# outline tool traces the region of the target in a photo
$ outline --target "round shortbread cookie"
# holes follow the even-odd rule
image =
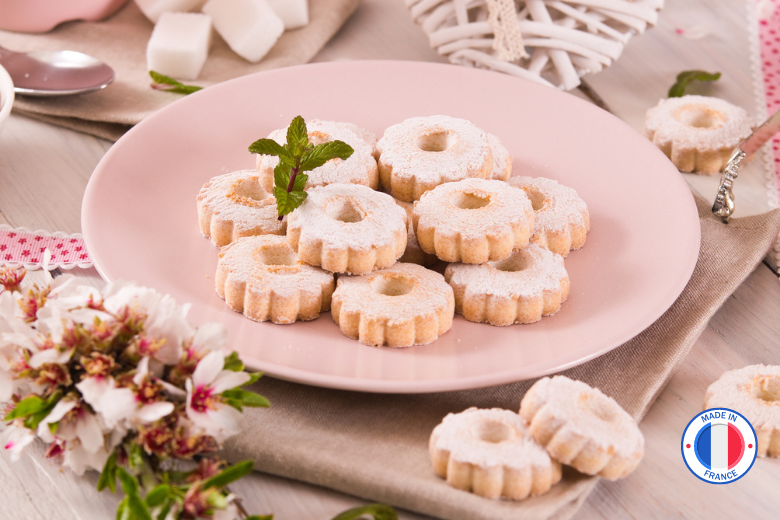
[[[548,249],[564,257],[572,250],[580,249],[584,245],[590,226],[590,221],[588,209],[586,203],[580,198],[575,190],[550,179],[540,177],[536,178],[528,177],[512,177],[507,181],[510,185],[524,190],[531,201],[535,214],[535,220],[534,231],[530,241]]]
[[[292,323],[298,320],[312,320],[330,309],[331,298],[335,285],[333,274],[302,263],[283,236],[264,235],[242,238],[223,248],[220,253],[215,280],[216,291],[229,307],[255,321],[270,321],[280,324]]]
[[[449,413],[433,430],[429,442],[429,450],[434,472],[454,487],[493,499],[501,498],[520,500],[545,493],[561,479],[561,467],[531,436],[523,419],[515,413],[508,410],[470,408],[460,413]]]
[[[346,160],[335,158],[328,161],[321,166],[305,173],[308,177],[305,187],[307,190],[312,187],[338,183],[362,184],[376,190],[379,184],[378,171],[375,157],[376,151],[376,136],[367,130],[362,129],[351,123],[345,123],[313,119],[306,122],[310,144],[316,145],[335,140],[340,140],[353,147],[354,153]],[[276,156],[257,155],[257,166],[263,188],[272,193],[274,184],[274,170],[280,161]],[[286,142],[287,127],[273,131],[268,137],[283,146]]]
[[[506,326],[518,323],[528,324],[538,321],[544,316],[549,316],[557,312],[569,295],[570,281],[562,257],[533,243],[522,249],[514,251],[507,259],[481,264],[450,263],[445,270],[445,279],[453,287],[456,305],[455,310],[469,321],[487,323],[497,326]]]
[[[426,192],[444,183],[453,182],[468,178],[489,178],[493,168],[493,158],[486,134],[467,120],[438,115],[426,117],[414,117],[386,129],[384,134],[377,144],[380,155],[378,163],[380,179],[383,188],[396,198],[408,202],[417,200]]]
[[[645,132],[648,138],[667,155],[680,171],[701,174],[715,174],[724,168],[737,145],[751,133],[752,121],[745,110],[726,101],[718,98],[694,95],[663,99],[646,113]]]
[[[443,184],[424,194],[422,198],[413,205],[413,224],[419,244],[426,253],[435,254],[439,259],[449,262],[482,263],[507,258],[513,250],[527,246],[534,226],[534,213],[531,202],[524,191],[497,180],[467,179]]]
[[[493,170],[488,178],[496,180],[508,180],[511,175],[512,169],[512,157],[506,148],[496,136],[488,133],[487,135],[488,143],[491,149],[493,157]]]
[[[780,366],[769,366],[758,364],[726,372],[709,387],[706,393],[704,404],[704,409],[721,407],[732,409],[740,413],[752,424],[757,436],[757,456],[780,457]]]
[[[303,262],[337,273],[363,274],[390,266],[404,254],[407,241],[407,219],[405,210],[397,205],[391,196],[358,184],[332,184],[325,186],[312,188],[303,203],[288,215],[287,237]]]
[[[520,415],[529,425],[530,432],[555,460],[573,467],[582,473],[601,476],[609,480],[624,478],[636,468],[644,455],[644,438],[635,421],[614,399],[580,381],[573,380],[563,376],[541,378],[526,393],[521,402]]]
[[[344,335],[371,346],[405,347],[430,343],[450,329],[454,314],[454,303],[452,290],[441,275],[416,264],[400,263],[386,269],[359,276],[338,276],[336,289],[332,301],[332,317]]]
[[[241,237],[265,234],[285,235],[286,222],[278,220],[276,201],[272,194],[262,188],[258,174],[255,170],[243,170],[215,177],[203,185],[197,197],[197,206],[200,229],[202,234],[218,246],[225,246]]]

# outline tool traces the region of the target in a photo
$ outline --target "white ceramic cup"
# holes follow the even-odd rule
[[[15,95],[14,94],[14,86],[10,76],[4,68],[0,65],[0,133],[7,119],[9,118]]]

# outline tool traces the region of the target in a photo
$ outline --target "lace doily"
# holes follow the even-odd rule
[[[577,87],[583,75],[600,71],[618,58],[629,39],[657,22],[658,12],[663,6],[663,0],[405,0],[414,21],[419,24],[428,35],[431,46],[453,63],[496,70],[567,90]]]

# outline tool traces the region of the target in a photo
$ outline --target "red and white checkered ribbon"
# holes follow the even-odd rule
[[[35,270],[43,267],[44,253],[47,248],[51,253],[51,258],[47,267],[50,271],[57,268],[66,270],[76,268],[88,268],[92,266],[91,260],[84,244],[83,237],[79,234],[70,235],[60,232],[50,233],[43,230],[31,231],[25,228],[12,228],[7,225],[0,225],[0,265],[7,265],[15,267],[23,267],[29,270]]]
[[[766,95],[767,113],[771,115],[780,108],[780,0],[758,0],[759,35],[761,52],[761,63]],[[780,135],[773,137],[772,142],[778,190],[780,190]]]

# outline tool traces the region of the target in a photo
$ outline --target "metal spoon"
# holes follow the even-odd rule
[[[80,94],[95,91],[106,87],[115,79],[114,71],[107,65],[93,57],[76,51],[36,51],[29,53],[14,52],[0,47],[0,63],[7,71],[13,80],[15,93],[24,95],[46,97]]]

